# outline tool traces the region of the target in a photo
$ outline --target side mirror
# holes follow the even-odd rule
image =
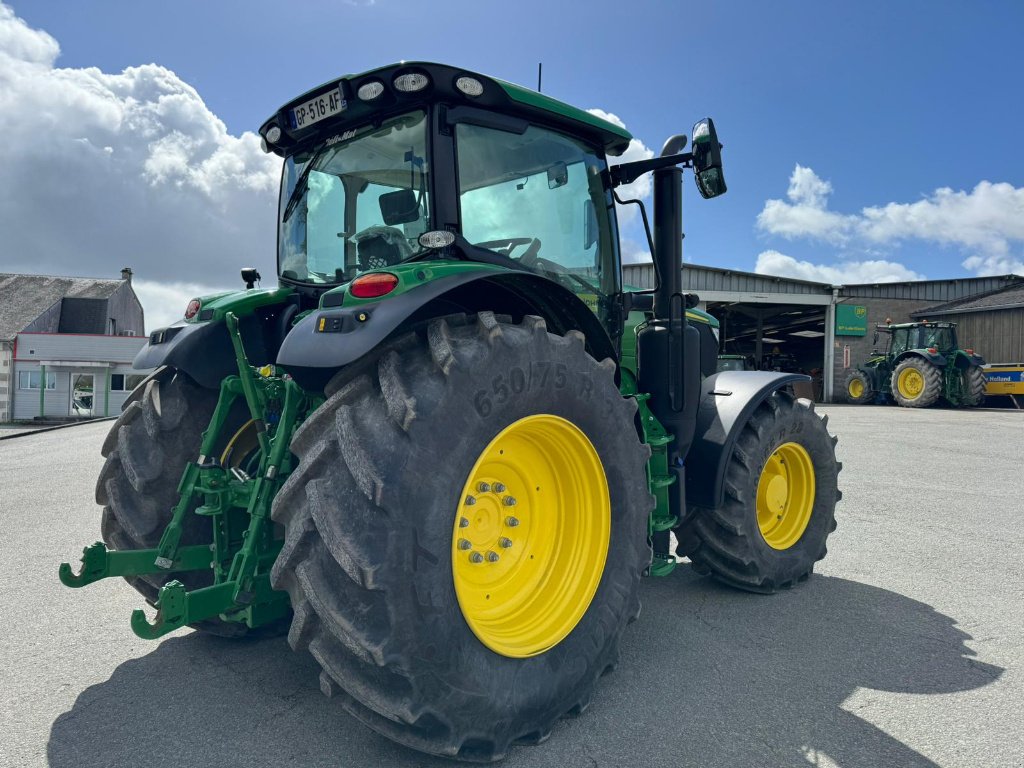
[[[650,293],[629,292],[628,290],[625,294],[626,304],[625,308],[627,313],[631,311],[653,312],[654,306],[654,296]]]
[[[721,146],[712,118],[706,118],[694,124],[692,134],[692,152],[696,183],[700,194],[706,199],[723,195],[727,190],[722,169]]]
[[[877,345],[878,340],[879,338],[879,334],[877,330],[876,330],[873,335],[872,346]]]
[[[415,192],[410,189],[401,189],[396,191],[380,195],[379,202],[383,223],[388,226],[413,222],[421,218]]]

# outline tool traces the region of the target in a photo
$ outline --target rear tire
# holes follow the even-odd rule
[[[979,407],[985,402],[987,382],[983,370],[980,366],[971,365],[964,373],[964,404],[970,407]]]
[[[796,398],[782,390],[776,391],[757,407],[738,437],[726,468],[724,501],[718,509],[695,508],[692,518],[677,531],[678,554],[689,557],[697,571],[745,591],[768,593],[793,586],[811,576],[815,562],[826,556],[826,539],[836,527],[835,506],[842,496],[836,484],[841,465],[836,461],[834,447],[838,440],[827,432],[827,419],[815,415],[812,401]],[[764,507],[763,477],[773,478],[767,470],[781,458],[794,466],[789,479],[789,495],[782,491],[778,522]]]
[[[851,403],[856,404],[864,404],[870,402],[876,394],[872,388],[871,381],[867,374],[860,370],[854,370],[847,378],[845,388],[847,400]]]
[[[119,550],[153,548],[157,546],[179,497],[177,487],[187,462],[196,458],[201,440],[217,402],[218,392],[201,387],[180,370],[171,377],[147,382],[142,396],[128,405],[112,427],[100,451],[106,459],[97,481],[96,502],[103,506],[100,535],[109,549]],[[160,588],[172,578],[182,582],[188,591],[212,585],[212,570],[179,572],[173,575],[151,574],[125,578],[152,606],[156,602]],[[184,516],[181,546],[212,542],[210,519],[190,513]],[[190,626],[219,636],[240,637],[249,631],[245,624],[211,619]],[[261,628],[262,633],[273,633],[275,629]]]
[[[902,407],[927,407],[933,405],[939,398],[943,390],[943,374],[939,368],[923,358],[915,355],[904,360],[897,365],[893,372],[891,380],[891,390],[894,398]]]
[[[288,590],[295,614],[288,640],[294,649],[308,649],[322,666],[321,687],[352,715],[391,740],[424,752],[484,763],[502,758],[511,744],[543,742],[558,717],[582,711],[589,705],[597,679],[617,662],[619,640],[627,623],[639,614],[638,579],[650,561],[646,520],[653,503],[644,474],[649,451],[635,436],[635,402],[618,394],[611,360],[598,363],[585,352],[583,335],[552,336],[539,318],[528,317],[519,325],[499,322],[488,312],[471,321],[436,320],[384,347],[377,359],[339,373],[326,388],[331,398],[297,430],[292,447],[300,462],[273,502],[272,518],[286,527],[286,542],[271,574],[275,588]],[[468,504],[461,494],[498,434],[538,413],[562,417],[587,437],[600,458],[610,498],[610,535],[606,559],[582,567],[602,569],[589,606],[564,638],[523,658],[492,651],[472,630],[455,588],[456,574],[464,571],[455,542],[456,521]],[[523,510],[539,479],[513,475],[523,493],[513,510]]]

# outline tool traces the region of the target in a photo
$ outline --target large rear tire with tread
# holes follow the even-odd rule
[[[635,435],[635,402],[619,395],[611,359],[599,363],[586,353],[582,334],[550,335],[541,319],[527,316],[520,325],[499,321],[489,312],[467,320],[461,316],[435,320],[383,347],[375,358],[338,374],[325,388],[330,398],[298,429],[291,445],[300,462],[273,502],[272,518],[286,527],[286,542],[271,574],[275,588],[288,590],[295,614],[288,639],[295,650],[308,649],[321,665],[321,688],[356,718],[390,739],[423,752],[483,763],[503,758],[511,744],[543,742],[557,718],[586,709],[599,676],[617,662],[619,641],[626,624],[639,615],[638,580],[650,561],[646,520],[653,503],[644,472],[649,451]],[[471,628],[453,583],[465,553],[452,550],[464,506],[463,487],[501,434],[541,413],[559,417],[587,436],[601,462],[608,489],[609,510],[578,510],[611,518],[606,559],[590,564],[600,578],[588,607],[566,636],[545,650],[519,657],[490,650]],[[542,481],[519,477],[528,492]]]
[[[836,460],[834,447],[838,439],[828,434],[826,417],[818,418],[811,400],[796,399],[784,389],[773,393],[757,407],[739,434],[727,464],[723,505],[715,509],[696,507],[690,520],[677,531],[678,554],[688,556],[697,571],[730,585],[751,592],[768,593],[791,587],[811,576],[814,564],[826,555],[826,539],[836,527],[835,506],[842,496],[836,484],[842,465]]]
[[[983,370],[980,366],[972,365],[966,369],[964,376],[964,404],[970,407],[976,407],[980,406],[985,402],[987,382]]]
[[[187,462],[196,458],[204,431],[216,405],[218,393],[200,386],[184,373],[176,372],[172,377],[147,381],[142,396],[128,405],[112,427],[100,450],[105,460],[96,485],[96,502],[102,506],[101,535],[108,548],[122,550],[156,547],[179,498],[177,488]],[[174,578],[191,590],[212,585],[212,571],[191,571],[171,575],[151,574],[125,579],[153,605],[164,583]],[[212,542],[210,519],[189,513],[184,518],[181,545]],[[210,619],[191,626],[221,636],[237,637],[248,633],[245,624]]]
[[[914,355],[905,359],[897,365],[892,374],[891,385],[891,392],[898,404],[904,407],[928,407],[937,402],[943,391],[943,374],[939,368],[922,357]]]

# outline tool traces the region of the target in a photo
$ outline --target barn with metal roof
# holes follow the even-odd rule
[[[876,323],[909,321],[922,312],[935,314],[937,308],[950,314],[980,298],[1010,291],[1024,292],[1024,276],[1007,275],[891,283],[873,283],[840,285],[684,263],[682,270],[683,291],[699,295],[700,307],[720,320],[720,354],[743,355],[749,368],[793,370],[812,375],[815,398],[829,403],[852,368],[865,361],[872,351],[872,329]],[[964,322],[960,335],[963,345],[972,345],[984,356],[988,343],[996,356],[1014,355],[1024,360],[1024,342],[1013,315],[1004,314],[984,328]],[[637,288],[654,288],[656,277],[651,263],[624,266],[624,283]]]

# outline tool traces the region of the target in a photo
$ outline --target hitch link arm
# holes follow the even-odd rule
[[[70,564],[64,562],[60,565],[58,574],[61,582],[68,587],[79,588],[104,578],[121,576],[127,577],[168,571],[155,564],[157,549],[109,551],[103,543],[98,542],[84,548],[81,560],[82,566],[79,573],[75,574]],[[209,567],[211,554],[208,544],[179,547],[169,569],[171,572],[201,570]]]

